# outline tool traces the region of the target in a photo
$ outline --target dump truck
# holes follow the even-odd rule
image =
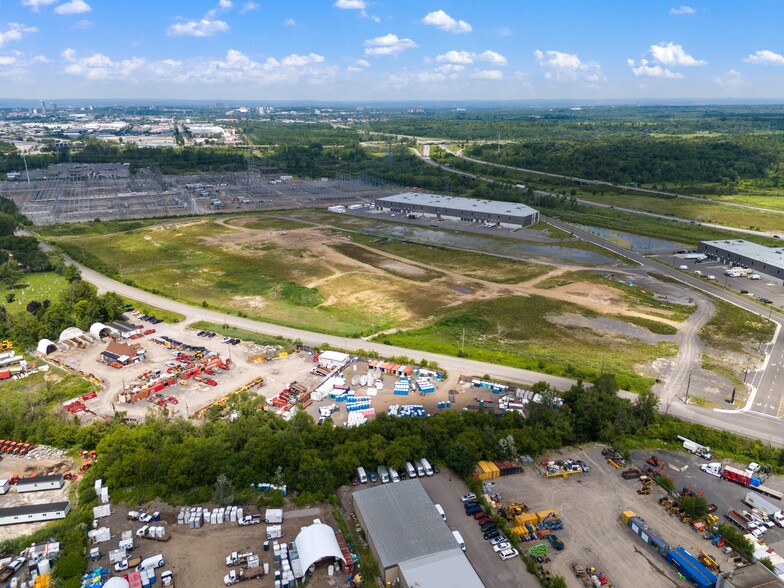
[[[754,509],[758,509],[764,513],[776,524],[781,527],[784,527],[784,515],[779,507],[774,505],[755,492],[747,492],[743,500],[743,502]]]
[[[621,473],[622,478],[628,480],[639,479],[641,474],[640,470],[634,468],[629,469],[625,470]]]

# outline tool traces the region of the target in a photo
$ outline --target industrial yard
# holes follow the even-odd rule
[[[583,587],[582,580],[576,579],[573,566],[598,568],[608,579],[611,585],[620,588],[632,588],[639,585],[641,574],[646,578],[646,587],[670,587],[679,584],[677,571],[651,547],[637,537],[621,519],[621,511],[631,511],[641,518],[673,548],[681,546],[696,557],[702,550],[715,559],[723,572],[732,569],[732,555],[727,555],[687,524],[682,523],[659,504],[659,498],[666,495],[655,484],[650,495],[637,494],[640,484],[637,479],[624,480],[617,469],[611,466],[601,454],[601,447],[591,446],[580,449],[567,447],[561,454],[550,455],[545,458],[556,460],[570,458],[585,461],[590,470],[566,477],[545,477],[533,469],[527,469],[525,473],[495,478],[493,490],[501,495],[504,503],[525,503],[530,513],[555,508],[563,522],[563,529],[556,534],[565,545],[564,551],[547,550],[552,562],[544,566],[551,574],[565,576],[570,587]],[[667,467],[667,473],[675,476],[677,491],[681,482],[704,492],[707,500],[724,505],[733,504],[736,509],[742,507],[740,500],[746,491],[743,487],[725,482],[718,488],[720,481],[699,471],[699,466],[704,460],[666,452],[667,458],[674,457],[678,468],[687,466],[688,478],[674,469]],[[543,541],[521,542],[521,549],[526,549]],[[775,537],[781,536],[781,530],[773,528],[769,532]],[[642,468],[645,460],[635,464]]]
[[[177,176],[165,176],[153,170],[144,169],[130,175],[127,164],[58,164],[33,174],[34,181],[0,181],[0,195],[16,202],[22,213],[38,225],[57,223],[90,221],[97,218],[103,220],[206,214],[224,211],[232,212],[265,209],[297,208],[350,200],[370,200],[393,192],[382,183],[374,184],[342,178],[336,179],[300,180],[256,168],[243,173],[201,174]]]
[[[144,504],[141,512],[159,513],[160,519],[152,524],[164,527],[169,540],[162,542],[137,537],[135,532],[143,526],[142,522],[128,520],[129,508],[113,505],[111,517],[100,519],[101,526],[111,530],[110,540],[92,545],[100,548],[101,556],[91,561],[91,568],[102,567],[113,570],[114,564],[109,562],[109,552],[115,549],[122,533],[128,530],[133,531],[135,547],[130,554],[144,558],[160,552],[166,562],[162,570],[172,570],[176,586],[221,586],[225,575],[233,568],[225,565],[225,558],[233,552],[258,554],[260,569],[266,565],[271,572],[252,585],[265,588],[275,586],[274,571],[281,566],[276,566],[272,545],[275,539],[268,540],[268,550],[264,549],[267,526],[262,519],[260,524],[240,526],[234,520],[219,524],[206,524],[197,530],[177,523],[179,508],[157,502]],[[312,524],[315,518],[337,530],[337,525],[332,514],[331,506],[322,504],[312,508],[298,509],[287,502],[282,525],[283,536],[278,542],[293,542],[301,528]],[[314,586],[338,586],[342,582],[337,575],[329,577],[327,564],[318,566],[310,581]],[[245,508],[247,514],[260,513],[263,520],[265,508]],[[203,554],[195,559],[193,553]]]

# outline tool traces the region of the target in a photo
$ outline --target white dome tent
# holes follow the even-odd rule
[[[111,335],[112,330],[107,326],[99,322],[95,322],[97,323],[92,324],[89,330],[90,334],[95,338],[100,340]]]
[[[108,580],[103,586],[105,588],[129,588],[130,585],[128,581],[121,577],[113,577]]]
[[[308,569],[314,564],[320,561],[329,558],[330,560],[341,559],[345,564],[345,559],[342,553],[334,531],[328,524],[316,523],[307,527],[303,527],[301,531],[297,536],[295,542],[302,566],[303,571]]]
[[[62,331],[59,337],[59,341],[63,342],[75,339],[78,339],[84,336],[84,332],[77,327],[71,326]]]
[[[48,339],[41,339],[37,346],[37,352],[44,356],[50,354],[58,349],[55,343]]]

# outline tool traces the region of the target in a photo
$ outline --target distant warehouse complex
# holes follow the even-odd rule
[[[743,265],[760,273],[784,279],[784,247],[768,247],[740,239],[731,240],[701,241],[698,246],[698,251],[711,258],[727,264]]]
[[[401,588],[483,588],[484,585],[444,521],[419,480],[414,479],[392,484],[386,484],[355,492],[353,498],[359,522],[366,531],[371,549],[382,570],[385,585],[399,581]]]
[[[527,227],[539,222],[539,212],[533,208],[520,204],[499,201],[479,200],[432,194],[411,192],[407,192],[391,196],[378,198],[374,201],[376,209],[405,214],[420,214],[442,219],[476,223],[497,223],[503,227],[514,228]]]

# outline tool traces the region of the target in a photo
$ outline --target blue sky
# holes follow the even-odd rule
[[[0,0],[0,98],[89,98],[294,100],[625,99],[784,99],[784,3],[779,0],[678,2],[613,0],[438,0]]]

